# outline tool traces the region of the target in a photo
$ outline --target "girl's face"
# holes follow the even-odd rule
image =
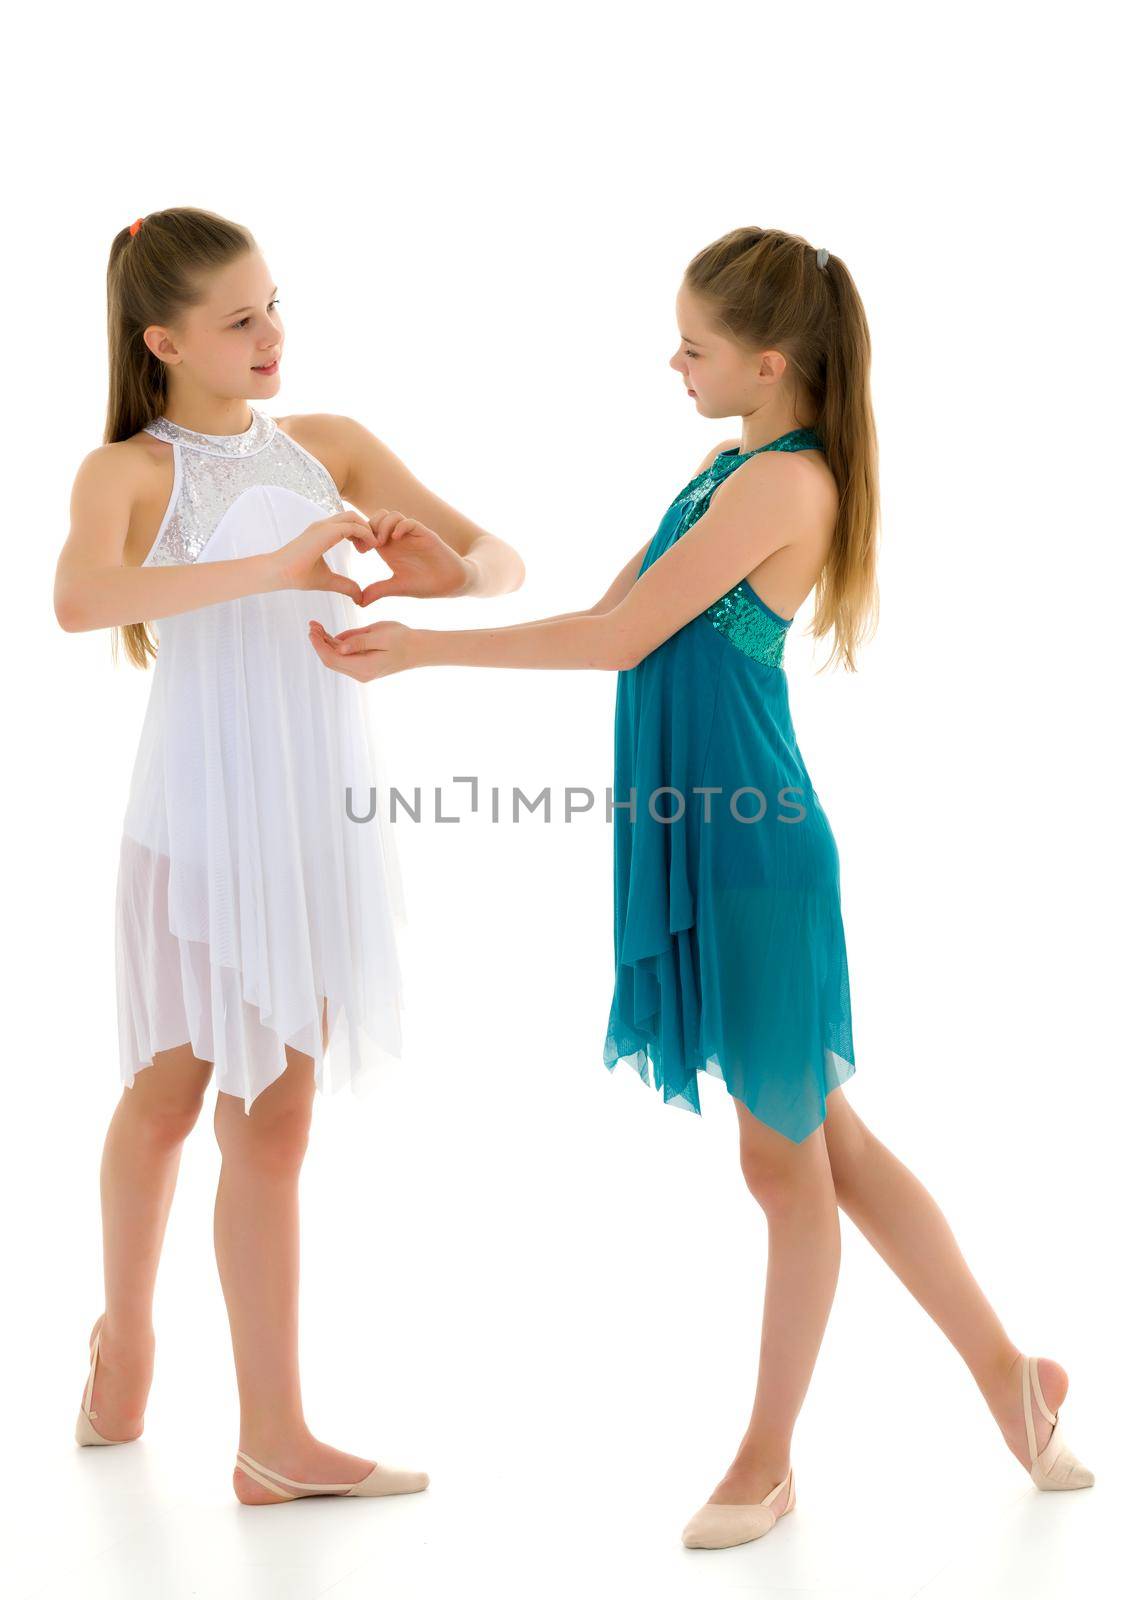
[[[703,301],[684,286],[679,291],[675,307],[681,341],[669,364],[680,373],[700,414],[714,418],[750,415],[764,399],[772,399],[787,366],[785,357],[777,350],[748,353],[722,333],[715,331]]]
[[[280,388],[279,365],[285,337],[275,288],[262,255],[254,250],[212,273],[207,281],[204,301],[188,309],[179,324],[166,327],[152,325],[143,334],[150,349],[169,366],[168,376],[173,384],[192,386],[216,398],[244,399],[269,397]]]

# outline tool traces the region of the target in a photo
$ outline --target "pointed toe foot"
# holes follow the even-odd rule
[[[1038,1488],[1049,1491],[1063,1491],[1091,1487],[1095,1481],[1095,1474],[1073,1457],[1070,1461],[1057,1460],[1049,1473],[1037,1472],[1033,1477]]]
[[[391,1468],[378,1463],[366,1478],[351,1488],[349,1494],[360,1496],[377,1496],[412,1493],[425,1489],[430,1481],[427,1472],[419,1470]]]
[[[1086,1488],[1095,1483],[1094,1475],[1073,1453],[1060,1434],[1057,1423],[1047,1444],[1030,1471],[1034,1482],[1038,1488],[1050,1491]]]
[[[774,1526],[775,1518],[768,1508],[758,1505],[708,1504],[697,1512],[683,1530],[682,1541],[687,1548],[725,1548],[754,1540],[766,1533]]]

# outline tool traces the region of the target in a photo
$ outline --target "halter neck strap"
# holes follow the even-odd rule
[[[238,434],[215,435],[192,430],[161,416],[148,423],[143,430],[168,442],[205,453],[222,456],[243,456],[251,454],[263,448],[276,431],[276,422],[265,413],[251,406],[252,420],[247,430]]]

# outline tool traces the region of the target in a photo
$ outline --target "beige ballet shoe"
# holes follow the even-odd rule
[[[1052,1412],[1046,1404],[1038,1377],[1038,1358],[1022,1356],[1021,1380],[1024,1415],[1031,1465],[1028,1469],[1035,1485],[1042,1490],[1070,1490],[1091,1486],[1095,1481],[1093,1473],[1081,1464],[1062,1439],[1057,1422],[1058,1412]],[[1038,1454],[1030,1397],[1033,1392],[1039,1409],[1044,1418],[1053,1424],[1053,1429],[1042,1451]]]
[[[93,1420],[99,1414],[90,1408],[93,1395],[102,1326],[102,1318],[91,1346],[91,1361],[88,1379],[76,1424],[75,1437],[79,1446],[98,1445],[110,1445],[134,1442],[134,1438],[121,1440],[107,1438],[100,1434],[93,1425]]]
[[[683,1531],[682,1543],[689,1548],[724,1548],[757,1539],[770,1531],[779,1519],[794,1508],[795,1500],[792,1466],[785,1477],[759,1504],[707,1503],[693,1516]],[[789,1484],[788,1502],[781,1512],[774,1512],[772,1506]]]
[[[253,1480],[287,1500],[316,1495],[377,1496],[408,1493],[423,1490],[429,1482],[428,1474],[422,1471],[390,1468],[377,1463],[364,1479],[353,1483],[306,1483],[292,1480],[257,1462],[244,1451],[238,1450],[236,1465]]]

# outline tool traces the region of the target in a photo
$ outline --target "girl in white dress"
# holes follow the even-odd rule
[[[139,1436],[154,1363],[151,1299],[182,1146],[215,1076],[215,1129],[223,1158],[215,1220],[216,1253],[232,1331],[241,1409],[234,1491],[245,1504],[275,1504],[305,1494],[391,1494],[424,1488],[427,1474],[386,1467],[315,1440],[303,1420],[297,1357],[298,1237],[297,1188],[315,1090],[367,1092],[401,1049],[401,990],[395,923],[404,922],[398,863],[380,808],[363,823],[379,773],[360,685],[325,670],[308,645],[305,624],[316,614],[332,634],[348,627],[379,593],[433,596],[492,594],[519,587],[524,568],[516,552],[433,496],[368,430],[342,416],[274,418],[247,401],[275,395],[284,340],[276,287],[249,231],[210,212],[178,207],[139,219],[115,238],[107,271],[111,383],[105,444],[82,461],[72,494],[72,527],[58,564],[55,605],[65,630],[120,627],[132,662],[156,662],[121,838],[115,922],[121,1094],[106,1140],[101,1173],[106,1308],[92,1329],[89,1373],[75,1432],[79,1444],[124,1443]],[[440,531],[429,539],[384,545],[394,576],[361,589],[348,573],[348,540],[361,551],[381,548],[378,526],[342,501],[401,507]]]

